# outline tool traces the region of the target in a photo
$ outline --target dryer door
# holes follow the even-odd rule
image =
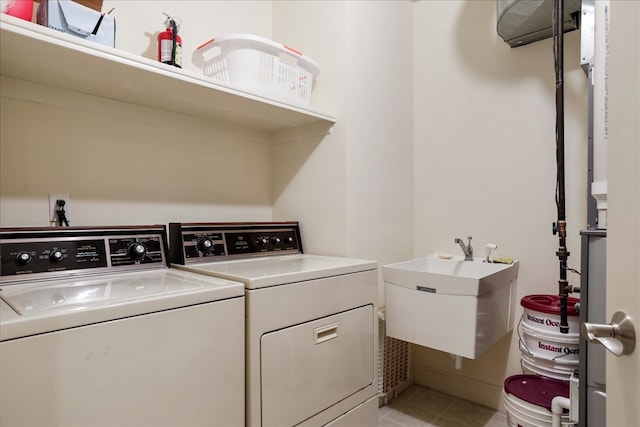
[[[375,375],[374,326],[374,312],[372,304],[266,334],[261,339],[262,421],[264,426],[272,426],[295,425],[337,403],[373,383]]]

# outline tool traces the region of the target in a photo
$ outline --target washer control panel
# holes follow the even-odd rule
[[[18,229],[0,228],[0,276],[3,282],[8,281],[34,280],[40,277],[52,279],[56,276],[111,271],[134,270],[167,266],[166,231],[164,226],[139,228],[119,227],[103,229],[78,229],[74,228],[54,229],[48,228]]]
[[[245,257],[292,254],[303,253],[298,222],[275,222],[273,223],[169,223],[170,253],[171,262],[179,264],[202,261],[204,257],[210,260],[226,260]]]

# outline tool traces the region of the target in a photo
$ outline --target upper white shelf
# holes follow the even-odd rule
[[[336,122],[334,117],[300,106],[292,105],[235,89],[215,82],[203,75],[169,66],[156,61],[57,32],[42,26],[0,13],[0,71],[2,75],[68,90],[220,122],[240,124],[249,128],[271,132],[280,131],[314,124],[331,126]]]

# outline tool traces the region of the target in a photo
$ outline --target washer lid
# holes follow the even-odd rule
[[[4,286],[0,293],[2,304],[0,336],[2,340],[138,315],[243,296],[244,290],[243,284],[222,279],[208,278],[187,272],[168,269],[170,270],[125,273],[101,275],[73,281],[63,280],[47,281],[38,283]]]
[[[546,408],[547,410],[551,411],[551,403],[553,398],[557,396],[569,397],[569,383],[564,381],[548,378],[536,375],[524,375],[515,375],[507,378],[504,383],[505,392],[509,393],[529,403]]]
[[[323,278],[377,269],[377,263],[374,261],[303,254],[299,254],[246,259],[233,261],[209,262],[197,263],[186,265],[172,265],[175,267],[202,274],[242,282],[248,290]]]

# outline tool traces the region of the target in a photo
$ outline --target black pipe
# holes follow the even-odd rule
[[[177,24],[173,18],[170,18],[170,24],[172,28],[172,49],[170,65],[173,65],[181,68],[181,64],[177,63],[176,59],[177,47],[177,41],[178,31]]]
[[[557,216],[557,230],[559,238],[559,248],[556,254],[559,260],[559,274],[560,318],[560,333],[569,333],[567,302],[570,287],[567,280],[567,260],[569,253],[566,247],[566,224],[565,201],[565,169],[564,146],[564,64],[563,27],[564,7],[563,0],[555,0],[553,25],[554,33],[554,52],[556,79],[556,155],[557,171],[556,194]]]

